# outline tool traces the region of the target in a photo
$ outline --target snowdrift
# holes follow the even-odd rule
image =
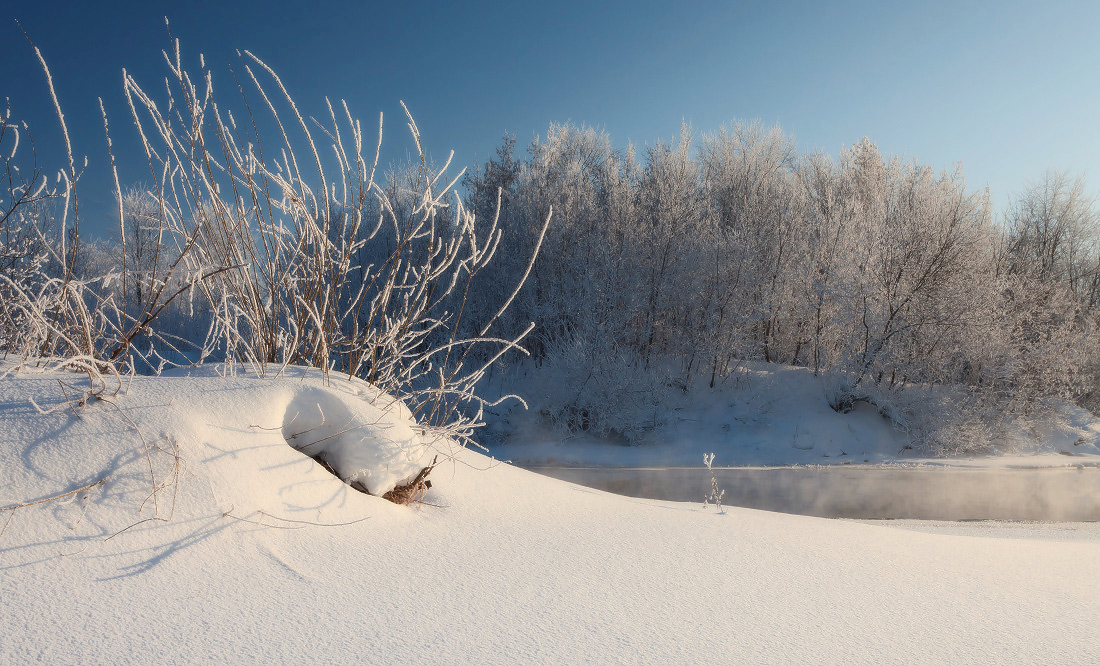
[[[74,494],[0,513],[0,662],[97,663],[329,663],[354,659],[369,663],[572,663],[961,662],[1091,662],[1100,655],[1100,530],[1088,525],[990,534],[979,525],[954,527],[946,534],[737,509],[718,514],[694,504],[637,500],[594,491],[533,474],[460,449],[435,471],[426,504],[405,508],[354,490],[290,443],[335,435],[345,446],[332,454],[370,471],[367,482],[388,483],[415,468],[440,442],[425,442],[400,408],[387,412],[380,396],[358,382],[326,386],[314,377],[224,377],[208,372],[133,380],[127,391],[74,412],[63,401],[83,380],[78,375],[21,373],[0,380],[0,505],[5,507]],[[356,459],[346,434],[363,437],[375,425],[372,456]]]

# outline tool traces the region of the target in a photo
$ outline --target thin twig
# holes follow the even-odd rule
[[[93,488],[102,484],[107,480],[106,476],[94,483],[60,494],[46,498],[26,503],[4,507],[0,507],[0,511],[10,511],[56,500]]]
[[[337,523],[321,523],[283,518],[269,514],[263,511],[257,511],[260,515],[287,522],[324,527],[330,527],[352,525],[368,520],[370,517],[364,517],[353,521]]]

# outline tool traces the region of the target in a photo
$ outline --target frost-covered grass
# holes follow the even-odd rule
[[[79,376],[23,372],[0,380],[0,490],[3,507],[51,497],[104,479],[102,484],[60,499],[0,513],[1,661],[67,663],[195,662],[560,663],[969,662],[1089,663],[1097,658],[1100,640],[1100,535],[1093,525],[1063,525],[1055,532],[991,531],[983,524],[909,529],[727,508],[724,516],[692,504],[629,499],[547,479],[462,449],[435,470],[426,505],[403,507],[354,491],[286,441],[284,426],[303,401],[322,396],[347,406],[352,417],[370,420],[370,406],[354,412],[347,388],[298,377],[204,376],[135,377],[126,392],[76,411],[37,412],[66,400],[58,380],[79,382]]]
[[[377,180],[383,121],[379,115],[376,142],[370,142],[346,103],[326,99],[327,119],[306,118],[276,72],[249,51],[242,52],[242,101],[235,117],[231,103],[220,103],[205,58],[186,58],[176,39],[163,54],[168,70],[163,87],[143,85],[123,70],[124,94],[150,170],[163,174],[150,185],[123,190],[114,161],[109,118],[100,104],[114,179],[118,230],[115,242],[82,243],[74,152],[45,57],[34,48],[49,85],[70,166],[51,179],[33,151],[18,153],[24,124],[0,112],[0,263],[0,358],[28,366],[74,369],[87,373],[86,386],[75,391],[78,404],[115,395],[134,372],[158,374],[167,367],[219,360],[264,377],[298,365],[361,380],[400,400],[392,403],[404,417],[416,414],[423,432],[471,445],[485,404],[473,389],[488,366],[516,349],[535,324],[501,337],[494,326],[527,279],[553,212],[548,210],[520,271],[499,298],[477,298],[476,318],[466,310],[472,282],[502,246],[497,216],[479,220],[465,208],[455,187],[465,170],[449,175],[453,154],[438,166],[424,150],[417,124],[403,105],[417,156],[385,181]],[[338,444],[325,453],[332,466],[352,465]],[[332,427],[323,415],[302,415],[311,429]]]

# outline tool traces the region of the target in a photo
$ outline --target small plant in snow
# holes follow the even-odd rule
[[[708,508],[712,501],[720,514],[724,514],[725,512],[721,504],[721,500],[724,495],[725,490],[719,488],[718,482],[713,470],[712,465],[715,455],[714,453],[704,454],[704,463],[711,475],[711,485],[710,494],[704,498],[704,508]]]

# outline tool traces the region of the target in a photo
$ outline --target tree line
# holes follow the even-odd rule
[[[840,412],[861,400],[872,403],[921,444],[937,452],[972,450],[1013,436],[1013,430],[1053,416],[1055,399],[1095,407],[1099,356],[1095,331],[1100,311],[1100,231],[1096,208],[1082,181],[1050,171],[995,219],[988,192],[969,191],[960,171],[938,172],[927,166],[883,154],[866,138],[835,156],[799,153],[791,136],[759,123],[739,123],[699,136],[685,125],[676,140],[616,150],[606,133],[571,125],[554,125],[522,155],[508,136],[490,160],[465,179],[469,207],[480,221],[497,219],[510,252],[490,267],[476,287],[490,301],[517,271],[547,209],[555,215],[531,276],[508,315],[514,327],[536,321],[530,347],[540,371],[556,377],[541,397],[546,415],[568,429],[586,429],[642,440],[665,388],[727,383],[752,362],[803,366],[822,382],[828,402]]]

